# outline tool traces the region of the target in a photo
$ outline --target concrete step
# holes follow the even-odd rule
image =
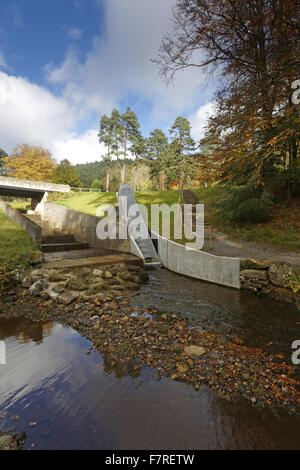
[[[48,244],[42,243],[42,251],[46,253],[53,252],[57,252],[72,251],[77,250],[86,249],[90,247],[89,243],[73,242],[69,242],[64,243],[52,243]]]
[[[92,257],[77,259],[69,259],[55,260],[47,262],[43,265],[44,268],[49,269],[64,269],[88,267],[93,267],[113,265],[121,263],[124,263],[128,265],[134,265],[143,266],[143,260],[135,256],[124,253],[117,253],[104,256]]]
[[[50,244],[69,243],[75,243],[76,241],[74,235],[66,234],[54,234],[52,235],[47,235],[42,237],[42,243],[45,244]]]

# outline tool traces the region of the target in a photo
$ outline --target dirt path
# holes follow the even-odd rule
[[[238,257],[243,259],[250,258],[265,260],[280,261],[300,265],[300,252],[287,252],[281,251],[270,246],[261,245],[254,242],[248,242],[221,234],[213,229],[213,238],[212,249],[210,249],[208,237],[205,237],[205,241],[203,251],[214,254],[214,255],[232,257]],[[209,213],[209,205],[199,200],[198,203],[204,203],[205,207],[205,214]],[[185,192],[190,193],[190,190]]]

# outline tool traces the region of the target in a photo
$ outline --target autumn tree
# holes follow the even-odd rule
[[[172,77],[178,70],[190,67],[198,67],[219,78],[220,85],[215,99],[218,105],[214,125],[218,124],[223,133],[228,131],[226,138],[227,148],[233,148],[236,143],[238,147],[236,155],[231,155],[232,159],[239,157],[234,168],[239,169],[240,162],[244,163],[245,158],[240,158],[239,150],[243,150],[243,156],[247,155],[248,146],[251,150],[251,163],[249,167],[255,173],[257,181],[265,187],[266,192],[272,196],[275,170],[276,157],[268,146],[273,119],[280,113],[285,115],[291,107],[289,102],[291,83],[296,79],[299,72],[299,28],[297,0],[255,0],[248,2],[241,0],[177,0],[173,18],[174,26],[173,30],[163,38],[157,60],[162,74],[166,77]],[[295,141],[291,140],[289,152],[295,154]],[[250,148],[254,138],[256,143],[255,148]]]
[[[12,152],[11,156],[6,159],[6,166],[8,175],[15,178],[23,179],[27,179],[35,181],[40,181],[51,182],[56,167],[56,163],[52,158],[51,154],[48,150],[41,147],[36,147],[25,144],[20,144]]]
[[[55,169],[53,176],[52,182],[58,184],[64,184],[69,185],[72,187],[82,187],[82,183],[79,178],[78,174],[75,167],[71,165],[71,164],[68,159],[63,159],[60,163]]]

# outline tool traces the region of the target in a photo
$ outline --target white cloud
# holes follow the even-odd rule
[[[49,64],[44,69],[50,82],[62,85],[62,96],[56,96],[44,87],[38,86],[21,77],[12,76],[0,71],[0,147],[9,152],[18,144],[41,145],[49,149],[57,160],[67,158],[74,163],[80,163],[98,160],[105,151],[98,142],[96,126],[98,122],[89,126],[80,133],[76,128],[86,119],[90,120],[92,112],[96,112],[99,118],[102,113],[110,113],[113,107],[119,107],[120,101],[136,110],[137,105],[147,103],[153,128],[158,126],[156,120],[172,123],[178,113],[188,115],[198,105],[198,111],[190,116],[194,137],[198,140],[202,131],[206,114],[211,109],[209,104],[204,104],[210,97],[211,85],[203,90],[204,77],[198,69],[191,69],[178,74],[175,85],[166,86],[159,77],[157,67],[149,60],[156,56],[161,37],[170,27],[169,19],[175,0],[110,0],[103,0],[106,13],[105,34],[94,38],[92,50],[85,55],[84,61],[76,50],[70,49],[60,67]],[[5,64],[4,58],[0,54],[0,66]],[[136,107],[133,98],[137,100]]]
[[[82,163],[86,163],[97,160],[101,160],[101,155],[105,155],[105,149],[103,145],[100,145],[97,134],[98,134],[98,129],[91,129],[80,135],[68,136],[63,140],[55,142],[54,147],[54,152],[58,159],[61,160],[65,158],[69,159],[73,164]]]
[[[213,102],[209,102],[200,107],[197,111],[190,116],[190,120],[192,129],[191,136],[195,139],[197,143],[204,135],[205,131],[205,127],[208,122],[208,118],[213,114],[214,108],[214,104]]]
[[[200,86],[204,84],[204,76],[199,69],[190,69],[177,73],[175,85],[166,86],[159,75],[157,66],[150,61],[155,57],[163,34],[170,29],[171,25],[169,19],[176,0],[154,0],[150,2],[145,0],[105,0],[106,21],[105,26],[105,35],[94,38],[92,50],[86,55],[85,60],[81,61],[77,53],[72,50],[67,54],[63,63],[57,67],[48,65],[46,69],[49,82],[63,84],[69,100],[74,98],[80,99],[83,105],[99,113],[104,110],[108,112],[121,100],[125,101],[127,96],[137,96],[138,101],[145,100],[151,102],[153,119],[173,119],[174,114],[187,110],[197,102],[202,103],[209,97],[209,87],[202,88],[200,96]],[[134,102],[131,105],[134,110]]]
[[[98,130],[92,129],[80,134],[74,131],[81,118],[80,111],[76,106],[71,105],[63,98],[58,98],[44,88],[36,85],[21,77],[12,76],[0,71],[0,147],[9,152],[18,144],[25,143],[48,148],[56,160],[67,158],[73,163],[82,163],[95,160],[100,160],[101,154],[105,153],[104,147],[100,145],[97,136]]]
[[[66,31],[68,37],[73,40],[76,41],[80,40],[82,36],[83,32],[84,31],[79,28],[75,27],[68,27]]]

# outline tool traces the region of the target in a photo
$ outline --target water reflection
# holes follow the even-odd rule
[[[191,323],[201,320],[209,326],[216,325],[218,329],[225,333],[237,335],[244,340],[245,344],[256,347],[260,347],[265,344],[270,343],[270,351],[283,353],[290,361],[291,345],[294,339],[300,337],[299,310],[295,305],[272,300],[264,296],[260,297],[237,290],[200,281],[173,273],[164,269],[158,269],[151,272],[151,282],[143,285],[140,291],[134,298],[135,307],[146,307],[153,306],[159,309],[171,312],[175,312],[189,319]]]
[[[186,385],[164,378],[157,380],[155,371],[147,368],[136,370],[134,362],[118,363],[93,351],[86,355],[92,344],[71,329],[56,323],[42,325],[42,341],[35,342],[36,325],[32,324],[32,333],[29,324],[16,321],[14,325],[0,325],[7,344],[8,356],[7,366],[0,366],[0,409],[7,412],[3,425],[6,430],[14,426],[28,434],[25,448],[48,449],[178,449],[293,448],[300,448],[299,419],[285,414],[278,418],[268,410],[258,410],[243,402],[228,403],[206,387],[201,387],[198,392]],[[24,336],[33,340],[24,342]],[[20,418],[14,421],[16,414]]]

